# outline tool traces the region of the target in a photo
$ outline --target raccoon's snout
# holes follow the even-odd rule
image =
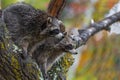
[[[71,53],[74,54],[78,54],[76,50],[74,49],[67,51]]]
[[[64,37],[63,33],[60,33],[55,36],[55,37],[59,39],[61,38],[65,38]]]

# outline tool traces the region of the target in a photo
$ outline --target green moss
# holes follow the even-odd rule
[[[16,76],[16,79],[19,80],[23,80],[21,78],[21,74],[19,70],[20,69],[20,65],[18,61],[14,55],[12,55],[11,60],[11,65],[14,69],[13,70]]]
[[[0,43],[0,47],[1,49],[5,49],[5,47],[3,43],[1,41]]]
[[[74,59],[71,54],[66,54],[56,62],[48,72],[49,75],[52,80],[62,80],[62,78],[66,78],[67,74],[68,71],[71,65],[73,64],[74,60]]]

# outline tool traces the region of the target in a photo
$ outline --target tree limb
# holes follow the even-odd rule
[[[86,29],[83,29],[83,30],[78,30],[79,33],[79,41],[78,41],[78,44],[76,44],[76,48],[77,48],[87,43],[86,42],[88,41],[88,39],[97,33],[103,30],[110,31],[110,25],[112,24],[119,21],[120,20],[120,12],[117,13],[116,14],[114,14],[98,22],[93,23],[88,26]],[[78,45],[78,46],[77,46]]]

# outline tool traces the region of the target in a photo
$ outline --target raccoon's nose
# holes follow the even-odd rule
[[[78,54],[76,50],[74,49],[67,51],[71,53],[74,54]]]

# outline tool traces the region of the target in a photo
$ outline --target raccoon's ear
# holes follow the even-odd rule
[[[64,34],[65,30],[65,26],[61,21],[60,28],[61,32],[63,32]]]
[[[52,17],[48,17],[47,20],[47,24],[52,23],[53,20]]]

